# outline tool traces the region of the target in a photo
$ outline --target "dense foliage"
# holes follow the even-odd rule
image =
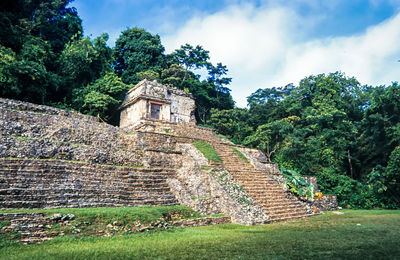
[[[199,46],[193,47],[187,44],[169,55],[164,54],[164,49],[159,36],[138,28],[129,28],[123,31],[117,40],[115,48],[110,48],[107,44],[108,37],[107,32],[94,39],[83,37],[81,20],[75,9],[67,6],[73,0],[57,0],[41,1],[21,0],[15,1],[8,0],[0,2],[0,96],[71,109],[100,117],[113,124],[118,124],[118,108],[127,90],[144,78],[157,81],[192,93],[196,101],[196,116],[199,122],[205,124],[209,120],[211,108],[231,109],[235,106],[227,86],[230,82],[230,78],[225,77],[228,68],[220,63],[215,66],[210,63],[208,51]],[[193,72],[198,69],[208,71],[205,80]]]
[[[281,88],[259,89],[248,97],[248,109],[235,108],[231,110],[212,110],[210,124],[221,133],[237,143],[260,148],[264,151],[270,161],[276,162],[282,167],[307,175],[317,176],[323,192],[337,195],[341,205],[345,206],[365,208],[378,207],[396,208],[400,206],[400,88],[397,83],[387,86],[372,87],[361,86],[357,80],[338,73],[324,74],[304,78],[298,86],[288,85]]]
[[[397,83],[380,87],[361,86],[356,79],[347,77],[340,73],[307,77],[296,86],[291,84],[284,87],[259,89],[248,97],[248,108],[235,108],[228,86],[232,80],[227,75],[227,67],[220,63],[213,65],[210,61],[209,52],[200,46],[184,45],[170,54],[165,54],[160,37],[138,28],[128,28],[121,33],[113,49],[107,45],[108,37],[106,33],[94,39],[83,36],[81,20],[76,9],[67,6],[72,0],[6,0],[0,2],[0,96],[71,109],[99,117],[110,123],[118,124],[118,108],[126,91],[141,80],[146,78],[193,93],[196,106],[195,114],[198,123],[211,126],[236,143],[261,148],[270,160],[287,169],[306,175],[318,176],[322,192],[336,194],[342,206],[361,207],[381,207],[394,208],[400,205],[400,87]]]

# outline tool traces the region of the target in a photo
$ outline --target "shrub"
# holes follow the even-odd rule
[[[372,189],[367,185],[365,185],[360,182],[338,172],[334,169],[329,168],[324,170],[317,175],[319,187],[321,191],[325,194],[336,194],[339,206],[349,208],[372,208],[380,206]]]
[[[311,184],[306,182],[304,178],[298,173],[295,171],[282,168],[281,171],[286,180],[285,179],[284,189],[288,191],[293,193],[298,196],[305,196],[305,197],[313,199],[314,197],[314,185]]]

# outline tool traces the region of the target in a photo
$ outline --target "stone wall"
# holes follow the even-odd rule
[[[24,111],[43,114],[53,115],[57,115],[71,118],[84,119],[84,120],[97,122],[100,121],[96,118],[91,116],[81,114],[81,113],[74,111],[60,109],[48,106],[35,104],[16,100],[9,99],[5,99],[0,97],[0,108],[6,108],[12,110]]]
[[[190,123],[195,121],[193,112],[195,107],[193,96],[184,92],[184,91],[159,84],[155,81],[142,80],[135,87],[128,91],[128,92],[121,107],[121,114],[120,127],[124,128],[126,127],[138,125],[143,120],[151,118],[151,108],[152,104],[156,104],[160,106],[160,112],[158,120],[167,122],[184,123]]]
[[[74,112],[71,118],[68,111],[9,100],[1,99],[0,106],[0,158],[56,159],[88,162],[93,163],[118,165],[133,166],[157,166],[174,167],[176,163],[180,164],[179,153],[176,149],[176,141],[168,134],[139,133],[130,133],[110,125],[97,122],[96,118],[84,116]],[[28,109],[32,107],[36,112],[15,109]]]
[[[127,206],[160,205],[174,205],[178,202],[165,181],[174,174],[173,170],[151,168],[153,169],[111,166],[48,160],[34,160],[0,159],[0,208],[49,208],[72,207],[104,207]]]
[[[197,126],[193,124],[183,124],[168,122],[163,122],[156,120],[149,119],[134,127],[125,129],[125,131],[136,131],[152,133],[157,133],[167,135],[174,137],[177,143],[190,143],[195,141],[202,140],[210,142],[215,142],[216,140],[221,143],[232,144],[231,142],[224,140],[220,139],[216,133],[210,128],[203,127]]]
[[[323,195],[323,197],[319,200],[315,200],[313,204],[314,205],[319,209],[324,211],[337,210],[338,208],[338,204],[336,195]]]

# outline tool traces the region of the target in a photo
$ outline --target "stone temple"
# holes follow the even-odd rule
[[[222,214],[232,222],[249,225],[312,216],[323,210],[334,209],[337,205],[335,196],[324,196],[321,200],[311,201],[297,197],[283,190],[283,177],[276,165],[269,162],[261,150],[241,146],[220,138],[212,129],[196,126],[193,112],[196,105],[191,95],[182,91],[162,85],[154,81],[143,80],[128,92],[122,105],[120,127],[99,122],[98,118],[66,110],[14,100],[0,98],[0,209],[32,209],[90,207],[121,207],[185,205],[205,215]],[[43,224],[49,221],[43,214],[43,223],[37,219],[37,214],[23,213],[0,213],[0,221],[9,220],[14,227],[20,225],[36,231],[27,235],[39,242],[49,235]],[[220,157],[220,161],[210,161],[194,146],[200,142],[208,143]],[[313,182],[317,190],[315,178],[308,181]]]
[[[135,126],[148,119],[153,119],[167,122],[191,124],[195,124],[194,112],[195,104],[192,95],[178,89],[165,86],[154,81],[149,81],[145,79],[140,82],[133,88],[129,90],[121,107],[120,128]]]

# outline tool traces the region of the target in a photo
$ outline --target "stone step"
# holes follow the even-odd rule
[[[92,173],[83,173],[79,174],[71,173],[66,171],[64,172],[59,172],[56,174],[4,174],[0,173],[0,184],[5,182],[10,183],[15,183],[22,179],[25,181],[35,182],[39,182],[45,180],[49,180],[53,181],[63,182],[67,181],[71,179],[80,180],[84,180],[97,182],[101,181],[102,182],[123,183],[148,182],[162,182],[168,179],[169,176],[165,175],[147,175],[137,176],[131,175],[133,176],[103,175],[105,176],[97,175],[89,175]]]
[[[267,185],[263,186],[255,186],[241,185],[245,190],[257,193],[266,193],[264,192],[272,193],[270,192],[281,193],[281,192],[285,193],[281,187],[276,187],[272,186],[272,187]]]
[[[262,178],[256,178],[252,180],[253,179],[247,178],[242,178],[235,176],[234,175],[235,180],[239,181],[245,185],[270,185],[268,186],[273,185],[281,187],[283,187],[275,181],[274,180],[270,180],[265,178],[261,179]]]
[[[151,172],[174,172],[174,169],[170,168],[156,168],[158,167],[147,168],[137,167],[139,168],[120,166],[108,165],[94,164],[90,164],[82,162],[76,162],[59,160],[46,160],[24,159],[0,159],[0,164],[1,168],[0,171],[4,168],[14,168],[23,169],[26,171],[38,171],[45,172],[51,169],[63,169],[68,168],[80,170],[94,170],[92,169],[102,170],[110,172],[116,171],[123,172],[144,172],[142,173]],[[48,168],[38,170],[36,165],[42,165],[47,164]],[[24,163],[21,166],[21,161]]]
[[[51,193],[39,195],[35,194],[11,195],[3,195],[0,197],[0,201],[11,201],[15,200],[20,201],[26,200],[24,201],[47,200],[53,200],[58,199],[63,200],[67,199],[69,200],[82,198],[86,199],[97,198],[101,196],[97,193],[95,193],[88,191],[81,191],[80,194],[77,190],[75,193],[64,193],[55,191]],[[102,197],[121,199],[142,197],[144,196],[151,197],[163,195],[172,195],[169,189],[161,189],[159,190],[148,190],[146,191],[134,190],[126,192],[121,192],[117,190],[114,193],[110,192],[104,193]]]
[[[290,214],[297,213],[302,214],[307,211],[305,209],[300,207],[295,208],[291,207],[293,208],[262,208],[262,209],[266,214],[270,215],[270,214],[274,215],[281,214]]]
[[[270,219],[271,222],[275,222],[291,220],[299,218],[308,217],[316,215],[317,214],[311,213],[302,213],[304,214],[300,214],[284,215],[279,214],[273,215],[269,215]]]
[[[47,222],[46,218],[41,217],[37,218],[28,218],[24,217],[22,218],[17,218],[11,219],[11,225],[8,227],[12,227],[16,225],[41,225],[44,223],[49,223],[50,221],[49,219]]]
[[[251,197],[252,198],[258,200],[266,199],[270,200],[275,199],[288,199],[286,195],[287,194],[277,194],[273,193],[269,194],[261,193],[255,193],[247,192]]]
[[[256,204],[260,207],[270,207],[281,206],[283,207],[293,205],[301,205],[301,203],[297,201],[293,200],[283,199],[278,200],[264,201],[263,201]]]
[[[166,182],[162,183],[150,184],[143,183],[125,184],[126,185],[118,184],[107,184],[87,182],[83,182],[77,183],[70,182],[68,183],[20,183],[8,184],[0,183],[0,195],[15,194],[27,194],[32,193],[38,191],[45,190],[43,191],[52,190],[62,191],[65,193],[72,192],[72,190],[79,191],[93,191],[97,193],[100,191],[130,191],[134,189],[139,189],[145,191],[149,191],[161,189],[170,189]],[[26,190],[23,193],[18,191],[24,189]]]
[[[257,171],[253,169],[243,169],[243,167],[241,168],[226,167],[226,168],[231,174],[239,176],[248,177],[252,176],[253,177],[263,177],[267,175],[267,174],[261,171]]]
[[[46,202],[46,204],[39,202],[14,201],[12,202],[0,202],[0,210],[4,210],[12,208],[17,209],[28,208],[32,209],[47,208],[60,208],[71,207],[75,208],[80,207],[80,208],[89,207],[127,207],[150,206],[171,206],[180,204],[174,197],[173,199],[155,200],[156,199],[146,200],[139,200],[135,201],[133,200],[128,202],[120,203],[116,201],[110,200],[99,201],[93,202],[90,201],[74,202],[75,204],[71,205],[71,202],[59,203],[61,202]]]
[[[168,191],[159,192],[153,191],[134,191],[122,194],[118,192],[113,193],[109,192],[105,193],[101,195],[101,198],[99,194],[93,194],[92,192],[86,193],[57,194],[39,195],[34,194],[28,195],[4,195],[0,197],[0,202],[15,201],[42,201],[46,202],[53,201],[69,201],[83,199],[93,199],[102,200],[102,198],[106,199],[110,199],[117,200],[121,199],[132,200],[130,199],[138,200],[150,198],[161,198],[166,197],[168,198],[173,197],[172,193]]]
[[[147,185],[152,186],[157,185],[161,185],[166,183],[167,178],[154,178],[137,179],[121,180],[121,181],[113,179],[96,179],[86,178],[83,176],[69,176],[69,178],[64,178],[60,179],[56,178],[11,178],[3,178],[0,180],[0,184],[8,184],[7,187],[16,184],[20,184],[33,185],[31,184],[41,185],[45,184],[60,185],[80,184],[85,183],[97,186],[103,184],[103,186],[107,186],[111,185],[118,186],[128,186]],[[23,182],[20,180],[24,180]]]
[[[28,237],[21,239],[20,240],[21,243],[26,244],[35,244],[50,240],[53,238],[51,237],[45,237],[47,236],[39,237],[32,237],[28,236]]]
[[[37,224],[38,225],[32,224],[27,225],[22,223],[20,224],[16,224],[10,225],[9,229],[10,228],[12,228],[13,231],[21,232],[23,235],[24,231],[28,231],[37,232],[44,231],[46,230],[45,226]]]
[[[256,191],[245,189],[244,189],[248,194],[252,194],[253,196],[260,197],[270,197],[268,198],[275,197],[280,197],[287,198],[287,194],[283,192],[270,191],[266,190],[262,191]]]
[[[30,168],[13,166],[6,167],[0,164],[0,175],[37,175],[41,176],[48,175],[55,175],[66,172],[73,174],[81,175],[85,172],[89,172],[96,175],[103,176],[110,176],[117,175],[125,178],[134,177],[149,176],[153,175],[158,176],[168,176],[173,175],[176,171],[160,170],[145,170],[147,171],[139,170],[140,171],[133,170],[127,171],[129,170],[111,169],[113,170],[100,169],[96,168],[96,165],[93,165],[93,168],[87,167],[85,169],[79,168],[66,167],[48,168],[44,168],[48,165],[37,165]],[[41,170],[40,167],[43,167]]]
[[[274,192],[278,193],[282,192],[286,193],[285,192],[279,185],[278,187],[271,185],[248,185],[240,183],[239,184],[246,190],[251,190],[257,192],[257,191],[262,192]]]

